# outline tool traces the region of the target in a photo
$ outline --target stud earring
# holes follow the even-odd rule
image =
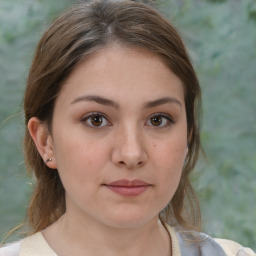
[[[52,158],[48,158],[45,162],[46,163],[50,162],[51,160],[52,162]]]

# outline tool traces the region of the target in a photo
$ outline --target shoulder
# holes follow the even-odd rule
[[[38,232],[33,235],[26,238],[22,240],[20,252],[20,256],[32,256],[36,255],[40,256],[44,255],[51,256],[57,256],[53,250],[52,250],[43,236],[41,232]]]
[[[8,244],[0,248],[0,256],[18,256],[19,254],[20,249],[21,245],[21,241],[17,241],[19,242],[13,242],[15,243]]]
[[[46,256],[44,255],[51,256],[57,256],[53,250],[50,247],[47,242],[44,238],[41,232],[39,232],[20,240],[20,241],[5,245],[5,246],[0,248],[0,256],[36,256],[34,255],[42,256]]]
[[[251,250],[250,248],[246,248],[239,244],[233,241],[224,239],[214,239],[223,249],[225,252],[227,256],[256,256],[256,253]]]
[[[230,240],[212,238],[212,237],[203,233],[197,232],[192,232],[182,230],[178,228],[174,228],[166,224],[166,226],[171,236],[173,245],[173,252],[175,256],[186,255],[190,255],[213,256],[256,256],[255,252],[253,252],[250,248],[246,248],[235,242]]]

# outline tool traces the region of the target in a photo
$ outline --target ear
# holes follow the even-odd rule
[[[47,125],[39,119],[35,117],[32,117],[29,121],[27,126],[30,134],[35,144],[37,149],[43,160],[49,168],[54,169],[58,168],[57,167],[54,155],[54,146],[52,137],[50,133],[49,132]],[[47,159],[51,159],[51,161],[46,161]]]

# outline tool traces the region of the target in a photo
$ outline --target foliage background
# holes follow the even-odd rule
[[[202,140],[204,149],[207,155],[207,160],[201,159],[196,169],[196,173],[193,177],[195,186],[199,194],[203,213],[203,230],[212,236],[232,239],[256,250],[256,99],[256,0],[163,0],[158,3],[160,8],[180,32],[188,48],[190,55],[198,74],[203,93],[203,99]],[[22,98],[28,70],[36,44],[45,28],[52,19],[73,1],[69,0],[0,0],[0,241],[9,229],[22,221],[31,189],[30,180],[26,175],[22,154],[23,119],[22,108]]]

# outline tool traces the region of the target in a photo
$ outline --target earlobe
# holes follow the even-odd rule
[[[54,156],[54,149],[52,137],[50,133],[49,132],[47,125],[39,119],[35,117],[32,117],[29,121],[27,126],[31,137],[33,140],[37,149],[43,160],[46,163],[49,168],[56,169],[56,164]],[[51,162],[46,160],[51,159]]]

